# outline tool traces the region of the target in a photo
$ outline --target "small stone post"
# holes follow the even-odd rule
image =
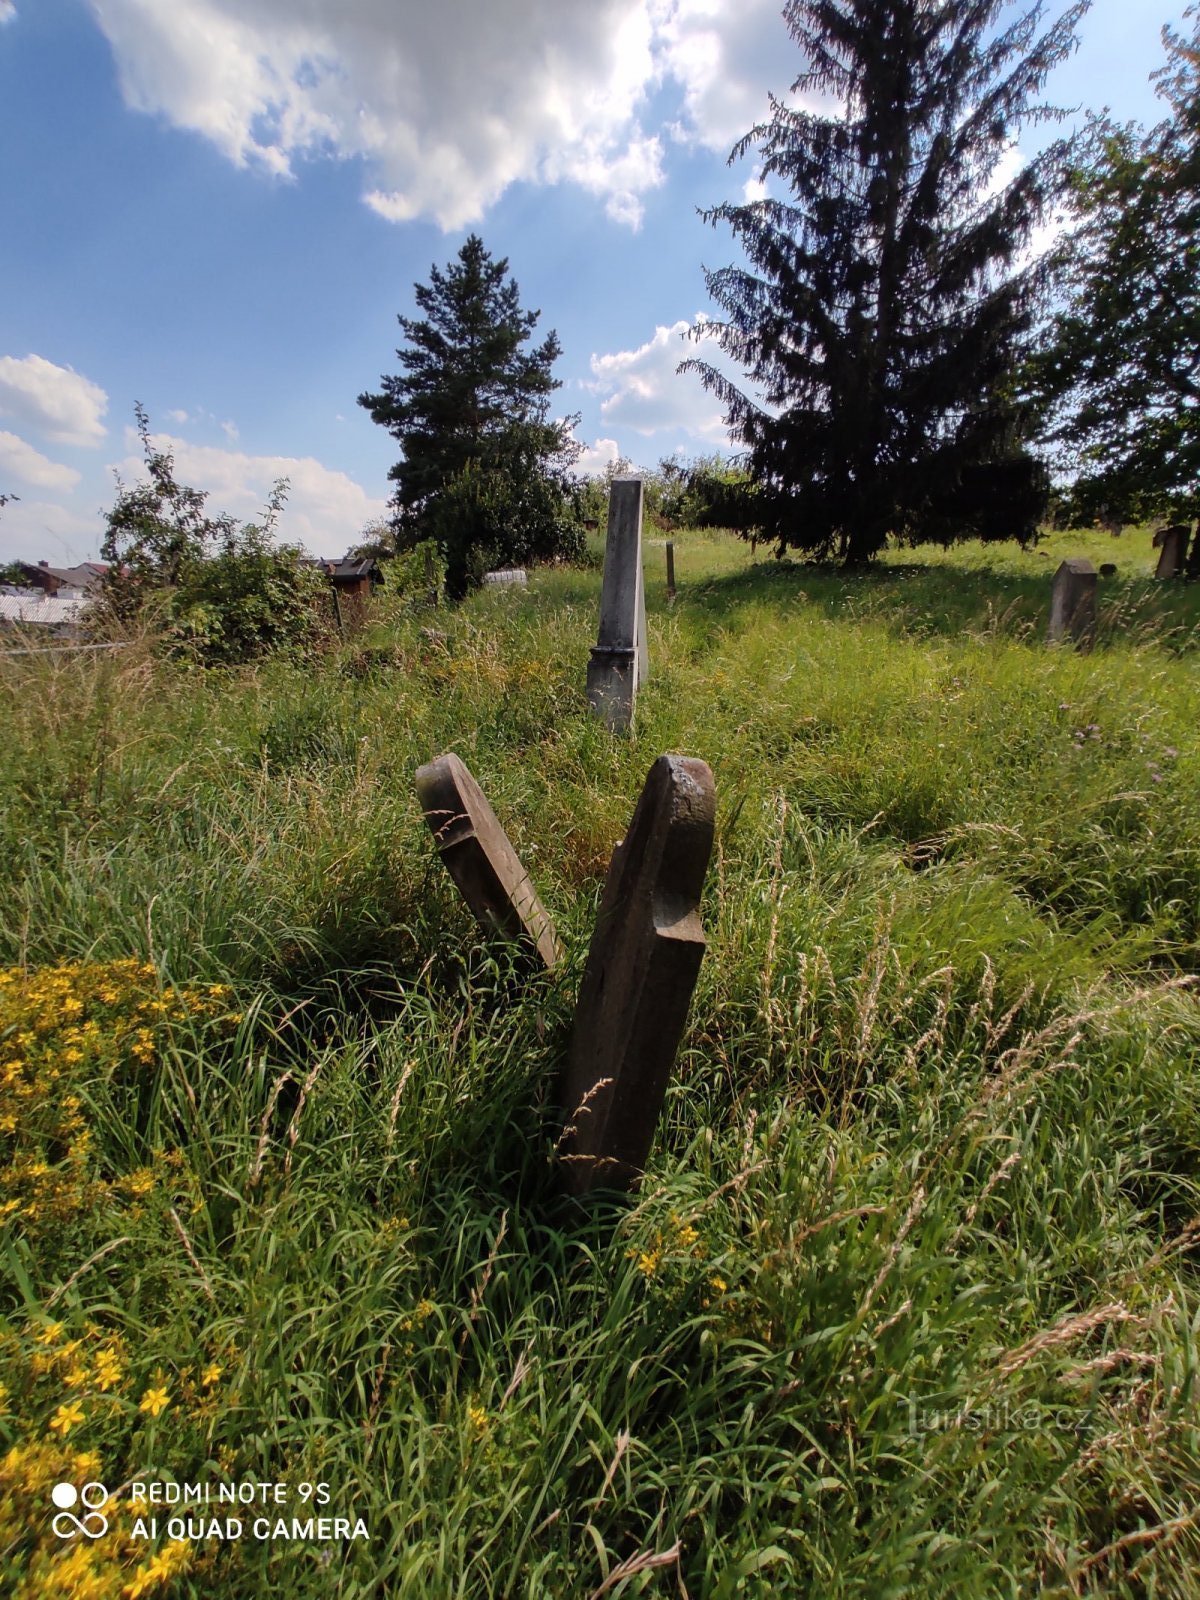
[[[1160,550],[1155,573],[1155,579],[1170,579],[1182,574],[1187,552],[1189,529],[1187,524],[1173,524],[1157,530],[1153,538],[1153,547]]]
[[[425,577],[428,595],[430,603],[435,606],[439,603],[439,590],[435,570],[433,550],[428,547],[425,552]]]
[[[472,913],[486,932],[523,945],[547,968],[553,968],[562,956],[554,925],[542,906],[527,873],[478,784],[460,758],[451,752],[418,769],[414,782],[423,813],[433,833],[438,851]]]
[[[1091,645],[1095,632],[1097,572],[1088,558],[1076,557],[1063,560],[1053,578],[1051,611],[1047,643],[1057,643],[1069,636],[1081,648]]]
[[[625,730],[632,724],[637,688],[648,676],[647,641],[642,553],[643,484],[640,476],[614,479],[610,493],[598,644],[592,648],[587,674],[587,694],[590,707],[614,730]]]
[[[643,1175],[705,946],[698,908],[713,842],[715,795],[712,773],[702,760],[664,754],[652,766],[626,836],[613,852],[578,999],[569,1057],[558,1094],[566,1123],[557,1148],[565,1187],[579,1196],[595,1188],[630,1190]]]
[[[673,542],[669,540],[666,543],[666,561],[667,589],[668,601],[673,602],[676,597],[674,558],[674,549]]]

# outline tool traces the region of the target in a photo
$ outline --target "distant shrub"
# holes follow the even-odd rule
[[[296,547],[275,544],[273,533],[286,496],[287,480],[274,484],[261,523],[240,524],[229,515],[209,516],[205,509],[207,494],[176,481],[172,456],[152,444],[147,413],[140,405],[134,407],[149,481],[127,488],[118,478],[117,498],[109,514],[101,553],[109,565],[104,587],[104,607],[112,620],[125,625],[148,612],[159,612],[164,643],[171,654],[207,665],[238,664],[278,652],[305,653],[320,643],[330,631],[331,611],[325,580]]]

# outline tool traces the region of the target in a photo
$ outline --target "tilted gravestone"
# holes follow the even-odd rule
[[[591,651],[587,674],[587,694],[590,708],[615,730],[627,729],[632,724],[637,688],[648,677],[648,662],[642,548],[643,483],[640,477],[614,478],[610,492],[598,643]]]
[[[449,752],[417,770],[415,781],[417,795],[443,861],[473,914],[485,931],[522,944],[548,968],[553,968],[563,956],[553,923],[542,905],[523,866],[478,784],[460,758]]]
[[[1068,636],[1080,646],[1091,643],[1095,631],[1097,574],[1090,560],[1080,557],[1064,559],[1053,577],[1051,611],[1047,642],[1056,644]]]
[[[630,1190],[643,1174],[705,947],[698,906],[713,842],[715,790],[711,771],[702,760],[664,754],[652,766],[626,836],[613,852],[580,991],[569,1057],[558,1095],[566,1121],[558,1149],[565,1186],[579,1196],[597,1188]]]
[[[1155,573],[1155,579],[1168,579],[1178,576],[1183,572],[1187,551],[1189,528],[1187,524],[1173,524],[1158,530],[1153,537],[1153,547],[1160,551]]]

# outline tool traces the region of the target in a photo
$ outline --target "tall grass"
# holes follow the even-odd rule
[[[1150,583],[1147,536],[1125,535],[1092,654],[1043,646],[1049,571],[1084,540],[1062,535],[1041,555],[909,551],[865,580],[756,558],[732,540],[688,534],[675,541],[680,599],[667,607],[655,547],[648,552],[652,665],[632,737],[614,740],[587,714],[582,689],[599,575],[546,571],[524,593],[486,592],[452,614],[395,614],[320,666],[191,675],[136,649],[99,659],[0,660],[7,737],[0,748],[0,964],[27,970],[132,956],[153,963],[163,986],[229,985],[235,1024],[172,1023],[143,1071],[84,1063],[74,1075],[109,1198],[50,1249],[28,1216],[9,1220],[0,1347],[8,1537],[0,1568],[14,1593],[117,1594],[140,1571],[150,1594],[299,1596],[1198,1595],[1196,1367],[1200,1017],[1193,988],[1200,909],[1200,682],[1192,591]],[[703,911],[709,946],[645,1184],[635,1202],[577,1208],[554,1189],[554,1089],[603,874],[653,757],[667,749],[705,757],[716,773],[720,816]],[[51,1536],[31,1452],[79,1443],[111,1485],[139,1475],[327,1482],[335,1512],[367,1521],[369,1542],[196,1544],[182,1566],[154,1577],[148,1548],[78,1582]],[[565,937],[566,971],[530,981],[481,940],[434,855],[411,788],[416,765],[454,747],[483,785]],[[111,1405],[52,1352],[119,1337],[128,1374]],[[86,1416],[64,1436],[48,1427],[74,1393]],[[157,1417],[138,1403],[159,1387],[170,1401]]]

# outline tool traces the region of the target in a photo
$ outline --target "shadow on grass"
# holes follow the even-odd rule
[[[1059,560],[1048,551],[1029,551],[1027,572],[1017,573],[987,567],[965,568],[939,563],[886,561],[857,572],[848,572],[833,563],[762,560],[744,571],[716,577],[681,588],[677,611],[734,627],[749,608],[803,606],[839,622],[871,620],[883,624],[894,637],[956,636],[965,632],[1019,639],[1040,646],[1049,619],[1051,582]],[[1121,640],[1137,643],[1158,642],[1179,653],[1197,648],[1200,625],[1200,586],[1118,574],[1098,579],[1097,643],[1103,645]]]

